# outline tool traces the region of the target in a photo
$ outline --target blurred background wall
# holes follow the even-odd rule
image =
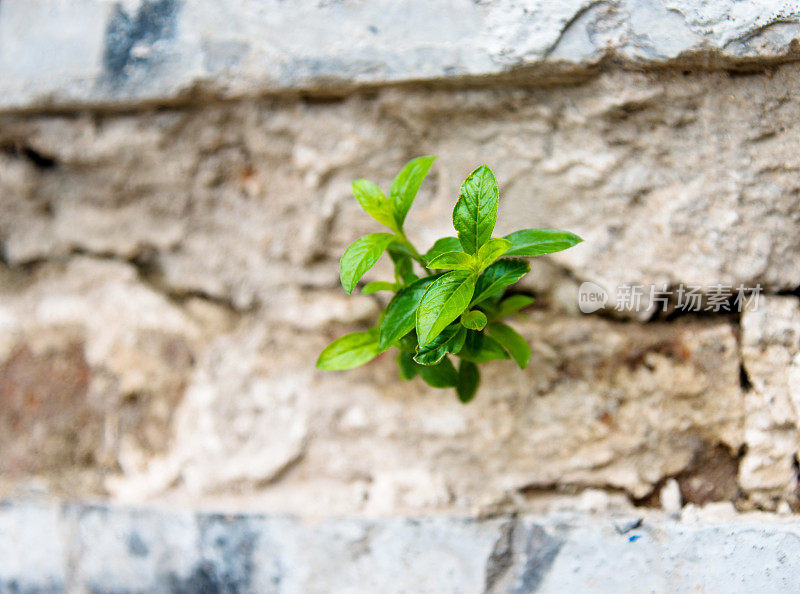
[[[661,489],[677,481],[683,503],[731,502],[740,509],[796,509],[800,396],[800,170],[799,9],[795,2],[576,0],[552,3],[529,0],[219,2],[205,1],[0,0],[0,494],[5,497],[47,496],[309,514],[477,514],[567,506],[659,506]],[[338,282],[338,257],[351,240],[377,229],[350,195],[349,181],[366,176],[386,189],[403,162],[422,153],[440,155],[409,216],[410,238],[423,249],[450,230],[450,214],[461,181],[477,164],[490,164],[501,183],[499,233],[527,227],[568,228],[586,240],[571,251],[536,260],[523,288],[538,298],[526,317],[513,323],[533,345],[532,365],[522,373],[510,361],[490,364],[477,400],[463,407],[452,394],[400,381],[388,355],[352,373],[322,373],[313,368],[318,353],[334,336],[373,324],[380,296],[345,296]],[[761,287],[763,295],[753,311],[673,314],[578,313],[577,288],[585,280],[612,287],[622,284]],[[384,262],[366,280],[389,274]]]

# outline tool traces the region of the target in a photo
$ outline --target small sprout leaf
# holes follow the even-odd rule
[[[390,191],[390,197],[392,202],[394,218],[398,228],[402,228],[407,214],[416,196],[419,189],[436,157],[432,156],[422,156],[409,161],[402,169],[393,182]]]
[[[496,295],[508,286],[515,283],[519,280],[530,270],[530,266],[528,262],[523,260],[502,258],[489,266],[482,273],[478,279],[477,284],[472,301],[472,305],[476,305],[489,298]]]
[[[580,237],[571,232],[548,229],[528,229],[514,232],[504,238],[511,241],[512,245],[505,255],[520,257],[533,257],[565,250],[583,241]]]
[[[473,330],[481,330],[487,325],[487,318],[485,314],[477,309],[463,313],[461,316],[460,322],[465,328]]]
[[[362,294],[366,295],[375,293],[381,291],[395,291],[397,287],[394,283],[383,281],[374,281],[366,284],[362,290]]]
[[[416,313],[416,327],[419,345],[424,346],[433,339],[452,322],[459,317],[469,304],[474,291],[477,275],[470,271],[454,270],[439,277],[429,286],[423,295]]]
[[[477,391],[480,381],[480,373],[476,364],[470,361],[462,359],[459,366],[456,388],[457,395],[460,401],[465,404],[473,399]]]
[[[460,195],[453,212],[453,224],[458,233],[458,238],[465,251],[471,254],[477,254],[480,247],[490,239],[497,217],[499,197],[498,184],[492,171],[488,166],[484,165],[472,171],[461,187]]]
[[[509,240],[502,238],[491,238],[478,250],[478,255],[479,267],[481,270],[487,267],[509,250],[512,244]]]
[[[424,259],[428,262],[432,260],[438,255],[443,253],[456,251],[458,252],[463,251],[461,244],[456,237],[445,237],[437,240],[424,256]]]
[[[317,360],[316,367],[322,370],[345,370],[355,368],[368,362],[377,356],[381,351],[378,344],[378,333],[376,328],[368,331],[347,334],[335,340],[324,349]]]
[[[466,336],[466,329],[458,324],[451,324],[434,339],[423,347],[418,347],[414,359],[418,363],[424,365],[430,365],[438,363],[446,355],[452,353],[456,353],[463,347]]]
[[[364,179],[354,181],[352,185],[352,190],[355,197],[364,210],[377,221],[397,232],[397,228],[393,213],[391,202],[374,183]]]
[[[380,329],[380,349],[386,349],[413,330],[416,322],[416,311],[422,297],[428,288],[439,276],[429,276],[414,282],[397,293],[388,304],[385,310],[385,316]]]
[[[475,257],[461,251],[452,251],[439,254],[434,258],[427,262],[427,266],[432,269],[473,270],[476,263]]]
[[[455,387],[457,383],[458,374],[453,364],[448,357],[444,357],[440,362],[435,365],[419,365],[417,371],[421,378],[429,385],[436,388],[444,388]]]
[[[459,358],[476,363],[485,363],[494,360],[508,360],[510,356],[499,342],[493,338],[481,332],[473,331],[468,331],[464,346],[458,354]]]
[[[494,323],[489,326],[489,334],[494,338],[507,350],[520,368],[523,369],[528,365],[531,355],[531,351],[529,346],[523,337],[508,325],[501,323]]]
[[[351,294],[356,285],[361,278],[378,260],[393,239],[393,235],[386,233],[374,233],[360,238],[351,244],[346,250],[340,261],[340,274],[341,284],[347,293]]]

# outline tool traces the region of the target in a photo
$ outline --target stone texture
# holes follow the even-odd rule
[[[262,327],[260,332],[242,332],[218,338],[199,363],[199,368],[192,378],[174,422],[175,437],[167,458],[151,463],[150,472],[117,489],[117,496],[142,499],[161,492],[179,481],[193,496],[243,485],[264,486],[275,478],[301,455],[309,435],[308,399],[318,395],[309,391],[310,369],[291,369],[291,360],[297,358],[294,350],[281,354],[281,342]]]
[[[15,282],[11,273],[5,272],[0,289],[0,377],[2,473],[1,489],[13,489],[35,476],[57,481],[49,486],[54,492],[89,493],[101,490],[101,475],[113,469],[137,467],[131,463],[166,448],[174,407],[181,400],[188,374],[214,320],[213,314],[199,315],[197,307],[175,305],[137,278],[136,270],[128,264],[76,256],[65,265],[45,264],[23,282]],[[222,314],[216,321],[219,328],[227,327]]]
[[[797,386],[791,363],[800,350],[800,302],[796,297],[769,296],[742,315],[742,356],[744,369],[751,386],[745,396],[745,439],[749,447],[740,465],[739,483],[749,493],[752,500],[761,505],[774,508],[781,499],[795,506],[798,502],[798,472],[797,467],[799,410],[792,396]]]
[[[239,33],[220,33],[220,8],[205,2],[2,2],[0,17],[0,253],[0,492],[49,493],[307,514],[495,513],[547,505],[588,509],[656,504],[664,484],[677,485],[688,518],[703,504],[786,509],[796,505],[800,357],[797,342],[800,270],[797,64],[791,49],[797,26],[796,6],[725,2],[581,2],[375,3],[247,3],[226,8]],[[373,324],[382,296],[345,296],[338,285],[337,259],[353,238],[378,229],[349,196],[350,180],[366,176],[386,187],[404,160],[421,153],[441,154],[409,217],[410,237],[423,248],[446,233],[459,184],[473,167],[487,161],[502,183],[499,234],[528,225],[567,228],[587,239],[575,249],[538,261],[522,287],[538,296],[532,316],[516,324],[534,344],[534,364],[524,373],[503,362],[489,367],[479,399],[468,407],[419,383],[399,384],[389,357],[349,374],[322,374],[312,369],[317,352],[336,335]],[[740,326],[733,315],[663,316],[649,323],[576,316],[576,289],[585,280],[613,287],[621,283],[759,286],[769,295],[762,310],[746,312]],[[411,25],[397,15],[413,8],[425,26]],[[366,279],[385,278],[390,269],[384,261]],[[438,84],[386,85],[429,78]]]
[[[794,0],[763,2],[664,0],[653,2],[630,0],[544,2],[540,0],[501,0],[433,2],[384,0],[362,3],[303,0],[286,4],[276,0],[221,5],[210,0],[153,0],[112,3],[101,0],[39,0],[4,0],[0,23],[0,109],[143,101],[179,100],[199,91],[228,97],[294,90],[502,74],[524,67],[531,68],[533,82],[586,75],[586,69],[607,56],[638,66],[700,54],[693,62],[733,64],[755,60],[788,59],[796,56],[795,40],[800,34],[800,5]]]
[[[0,592],[483,592],[664,591],[791,592],[800,584],[797,463],[800,444],[800,169],[799,2],[737,2],[733,0],[497,0],[434,2],[251,1],[224,5],[206,0],[0,0],[0,498]],[[349,196],[350,180],[365,176],[386,187],[402,162],[423,152],[440,156],[409,217],[410,237],[423,248],[450,230],[450,214],[461,180],[480,162],[492,165],[502,185],[498,234],[536,225],[572,229],[587,240],[577,248],[537,261],[521,288],[537,296],[536,306],[513,323],[534,347],[531,366],[523,372],[507,361],[486,366],[478,399],[467,407],[418,381],[400,383],[390,355],[346,374],[315,371],[316,354],[334,337],[372,325],[384,297],[342,294],[336,260],[353,238],[378,229]],[[613,289],[622,284],[758,287],[766,293],[740,316],[707,311],[702,315],[579,316],[575,292],[585,280]],[[43,496],[156,505],[161,509],[31,502]],[[391,271],[383,261],[365,280],[385,279]],[[781,517],[740,513],[752,508],[776,510]]]
[[[678,483],[675,479],[668,479],[665,484],[661,489],[659,493],[659,498],[661,507],[664,512],[671,517],[676,518],[680,516],[682,505],[682,499],[680,487]]]
[[[575,317],[575,290],[580,281],[759,284],[768,293],[793,290],[800,284],[800,243],[796,232],[798,108],[792,89],[799,67],[785,64],[769,75],[734,76],[721,72],[608,72],[581,86],[539,90],[514,86],[466,90],[382,89],[334,100],[269,99],[125,113],[7,114],[0,118],[0,242],[4,265],[0,270],[0,393],[11,402],[3,426],[47,437],[52,463],[32,460],[24,443],[8,438],[8,459],[28,460],[3,489],[105,494],[129,501],[208,501],[233,510],[245,505],[268,510],[387,514],[405,511],[526,508],[555,495],[609,487],[654,506],[665,479],[677,479],[684,501],[698,504],[723,500],[769,508],[791,499],[796,430],[791,379],[782,379],[780,406],[769,404],[770,383],[791,373],[792,347],[753,329],[783,320],[790,336],[794,318],[781,309],[743,332],[750,347],[739,348],[734,317],[686,317],[648,324]],[[499,233],[524,225],[572,229],[587,239],[577,248],[538,262],[524,286],[537,295],[538,312],[520,327],[535,342],[534,364],[526,374],[500,363],[486,373],[486,389],[471,407],[462,407],[448,394],[397,383],[389,360],[348,374],[318,374],[311,366],[327,340],[372,323],[381,297],[345,296],[338,285],[337,256],[355,237],[378,229],[349,196],[349,181],[363,175],[385,186],[405,159],[417,153],[442,154],[410,215],[411,238],[424,248],[449,230],[449,214],[463,175],[483,160],[494,166],[502,185]],[[43,434],[25,399],[57,409],[54,392],[79,404],[70,412],[88,427],[76,442],[68,415]],[[753,389],[744,394],[739,381],[742,358]],[[57,465],[86,478],[58,479]],[[382,262],[369,280],[389,274]],[[748,452],[740,469],[740,446]]]
[[[566,284],[541,287],[556,305],[574,309],[573,280],[591,280],[612,289],[621,283],[724,284],[784,291],[800,287],[800,242],[794,217],[799,207],[798,163],[793,148],[799,140],[800,104],[792,91],[800,68],[786,65],[770,76],[733,77],[725,73],[609,73],[584,86],[543,90],[503,89],[459,91],[380,91],[332,102],[261,101],[122,115],[4,116],[0,125],[0,206],[0,234],[5,260],[13,266],[79,251],[136,260],[158,271],[165,287],[174,294],[199,294],[228,302],[238,309],[292,302],[291,287],[335,288],[337,255],[358,235],[378,229],[349,195],[350,180],[365,176],[386,187],[404,160],[422,152],[442,155],[409,218],[412,238],[425,248],[439,235],[453,233],[448,222],[460,182],[475,165],[488,161],[500,178],[503,195],[498,230],[504,233],[520,226],[550,226],[574,230],[587,241],[553,259],[568,275]]]
[[[0,402],[2,406],[2,428],[0,446],[4,453],[0,468],[3,473],[16,473],[23,469],[32,472],[52,471],[61,467],[89,462],[102,432],[102,416],[87,403],[89,383],[89,368],[84,358],[81,346],[77,344],[66,344],[63,349],[37,354],[24,344],[16,348],[0,368]]]
[[[292,517],[248,514],[236,515],[78,505],[55,505],[9,502],[0,506],[0,587],[3,591],[224,592],[298,594],[332,592],[443,593],[616,592],[635,587],[649,591],[793,592],[800,577],[799,523],[763,514],[743,519],[712,519],[701,514],[692,522],[675,522],[653,512],[637,518],[565,514],[495,518],[479,521],[452,517],[419,519],[331,519],[312,524]],[[632,528],[621,531],[619,526],[626,521]]]
[[[738,349],[733,327],[725,322],[628,327],[595,318],[582,319],[539,312],[517,326],[533,344],[534,360],[525,372],[517,371],[510,361],[488,366],[479,398],[466,408],[451,393],[431,390],[418,380],[405,384],[397,380],[393,359],[388,355],[362,369],[343,374],[310,371],[327,337],[246,318],[235,333],[219,337],[198,365],[175,415],[170,451],[150,461],[144,473],[127,473],[107,481],[113,497],[127,501],[208,501],[225,507],[240,505],[305,514],[429,512],[448,509],[493,509],[526,505],[540,491],[607,486],[624,490],[636,497],[646,497],[664,476],[677,475],[718,443],[734,451],[742,444],[742,395],[739,385]]]
[[[126,263],[77,255],[64,264],[42,264],[32,274],[5,273],[0,312],[4,327],[0,367],[0,392],[4,400],[4,489],[9,493],[32,488],[71,495],[105,493],[126,501],[201,501],[234,507],[242,505],[308,514],[489,509],[530,505],[540,491],[611,486],[643,498],[665,477],[689,470],[696,459],[717,444],[734,452],[742,443],[742,406],[736,336],[729,322],[664,323],[638,327],[590,317],[578,318],[539,311],[517,325],[534,344],[534,362],[526,372],[515,371],[512,363],[496,363],[485,372],[483,392],[473,406],[462,407],[449,392],[432,391],[419,382],[399,383],[390,356],[352,373],[329,374],[313,371],[313,362],[326,341],[364,320],[364,311],[329,308],[324,319],[314,298],[296,300],[297,312],[278,322],[283,305],[243,315],[198,299],[170,301]]]

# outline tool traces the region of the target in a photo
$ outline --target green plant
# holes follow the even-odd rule
[[[340,282],[349,295],[362,277],[387,251],[394,264],[394,282],[384,281],[370,282],[362,288],[364,295],[387,290],[395,293],[372,329],[341,336],[322,351],[315,366],[324,370],[343,370],[361,366],[392,347],[398,348],[397,362],[401,379],[409,380],[418,375],[431,386],[438,388],[454,387],[460,400],[467,403],[475,396],[480,380],[478,364],[498,359],[513,359],[522,369],[528,365],[531,351],[523,337],[500,320],[533,303],[533,297],[517,294],[505,297],[506,290],[530,271],[529,263],[523,259],[564,250],[583,240],[573,233],[548,229],[525,229],[500,238],[491,237],[498,213],[499,191],[494,174],[486,164],[477,168],[464,180],[453,213],[453,225],[459,237],[441,237],[424,255],[417,251],[405,234],[404,221],[415,197],[435,158],[423,155],[407,163],[392,183],[388,199],[376,185],[366,180],[356,180],[352,186],[355,197],[366,212],[392,232],[375,233],[359,238],[347,248],[340,262]],[[461,359],[457,369],[453,364],[450,355]]]

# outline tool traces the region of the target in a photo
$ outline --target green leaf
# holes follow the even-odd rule
[[[393,235],[386,233],[375,233],[360,238],[351,244],[344,253],[340,262],[340,275],[341,283],[347,293],[351,294],[354,288],[364,273],[370,269],[378,260],[393,238]]]
[[[547,229],[528,229],[514,232],[504,237],[512,242],[512,246],[506,254],[507,256],[528,257],[533,257],[565,250],[583,241],[580,237],[570,232]]]
[[[426,290],[440,275],[427,277],[417,280],[400,291],[392,298],[385,310],[385,317],[380,329],[380,348],[384,350],[413,330],[416,322],[416,310]]]
[[[480,381],[480,373],[476,364],[466,360],[461,360],[459,367],[456,387],[456,391],[459,399],[462,403],[467,403],[473,399],[477,391]]]
[[[452,251],[439,254],[431,260],[427,262],[427,266],[432,269],[474,270],[476,262],[476,258],[462,251]]]
[[[417,344],[416,336],[414,331],[411,331],[400,339],[396,341],[393,345],[394,346],[402,351],[410,353],[413,355],[416,351],[418,345]]]
[[[437,364],[428,366],[420,364],[417,368],[417,372],[424,381],[431,386],[437,388],[447,388],[456,386],[458,377],[458,373],[449,358],[446,357]]]
[[[501,319],[513,314],[522,309],[528,306],[534,302],[534,298],[526,295],[512,295],[500,302],[500,303],[493,315],[493,319]]]
[[[506,287],[515,283],[530,270],[530,266],[528,262],[523,260],[503,258],[495,262],[486,268],[478,279],[471,305],[475,305],[495,295]]]
[[[481,309],[488,313],[488,308],[496,308],[499,304],[503,297],[503,291],[501,291],[491,295],[485,299],[481,303]]]
[[[378,342],[378,333],[376,328],[368,331],[348,334],[335,340],[322,351],[316,363],[317,368],[323,370],[343,370],[355,368],[371,360],[381,352]]]
[[[427,383],[431,386],[437,388],[447,388],[456,386],[458,374],[450,359],[446,357],[434,365],[422,365],[414,361],[411,354],[403,352],[398,355],[397,360],[400,376],[403,379],[409,380],[418,375]]]
[[[397,283],[407,285],[419,279],[414,272],[412,257],[405,247],[392,242],[387,250],[394,264],[394,270],[395,278]]]
[[[469,330],[464,345],[458,355],[461,359],[477,363],[485,363],[494,360],[505,360],[511,358],[499,342],[493,338],[481,332]]]
[[[402,228],[404,221],[420,187],[436,157],[432,156],[421,156],[410,161],[404,166],[393,182],[390,191],[390,196],[393,206],[393,214],[398,228]]]
[[[425,365],[432,365],[438,363],[446,355],[450,353],[456,353],[463,347],[466,336],[466,329],[458,324],[452,324],[441,332],[438,336],[423,347],[418,347],[414,359],[417,363]]]
[[[410,380],[418,374],[418,364],[414,362],[411,354],[406,352],[399,352],[397,358],[397,363],[401,379],[406,380]]]
[[[426,262],[431,260],[440,254],[456,251],[463,251],[461,244],[457,238],[453,237],[445,237],[437,240],[424,256]]]
[[[482,330],[487,323],[487,318],[485,314],[478,310],[472,310],[461,315],[460,323],[466,328],[473,330]]]
[[[367,180],[362,179],[356,180],[352,183],[352,190],[355,197],[364,210],[377,221],[395,231],[397,231],[397,226],[393,215],[392,202],[385,196],[378,186]]]
[[[460,195],[453,212],[453,224],[458,233],[458,237],[465,251],[472,254],[476,254],[481,246],[489,240],[493,231],[497,216],[499,197],[498,185],[494,175],[487,165],[483,165],[472,172],[461,186]]]
[[[416,328],[419,345],[424,346],[436,337],[447,326],[457,318],[468,306],[474,290],[477,277],[476,273],[468,271],[454,270],[441,276],[429,286],[423,295],[416,313]]]
[[[383,281],[374,281],[365,285],[362,290],[362,294],[366,295],[375,293],[381,291],[395,291],[397,287],[394,283]]]
[[[490,265],[508,250],[512,245],[509,240],[502,238],[492,238],[487,241],[478,251],[477,257],[479,262],[479,268],[483,269]]]
[[[413,254],[408,248],[408,246],[401,242],[396,236],[387,249],[392,259],[404,257],[413,258]]]
[[[508,325],[501,323],[494,323],[489,326],[489,332],[511,355],[519,367],[523,369],[528,365],[531,354],[530,348],[524,338]]]

